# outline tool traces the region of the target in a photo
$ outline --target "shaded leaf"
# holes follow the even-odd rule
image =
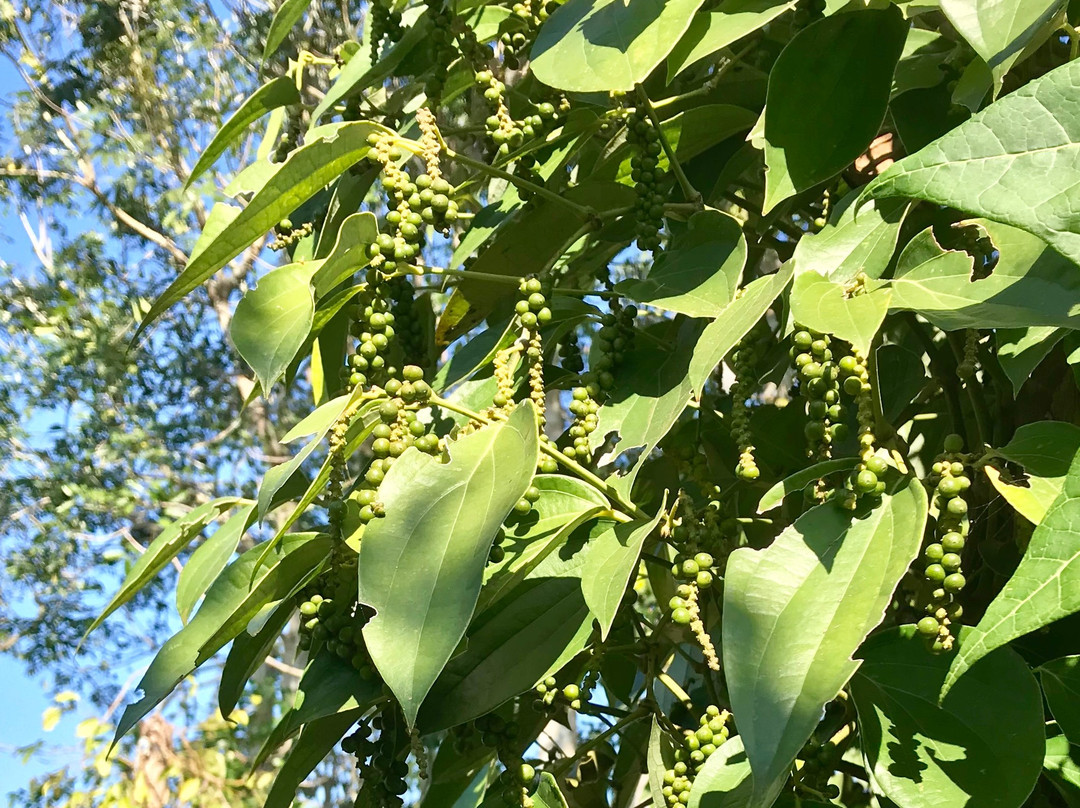
[[[819,479],[841,471],[850,472],[856,462],[856,458],[838,458],[820,462],[799,471],[782,480],[773,486],[762,496],[757,505],[757,513],[761,514],[782,504],[784,498],[788,495],[794,493],[801,493],[807,485]]]
[[[669,83],[682,71],[699,61],[716,54],[745,36],[759,30],[780,15],[794,8],[796,4],[793,0],[724,0],[715,9],[696,13],[685,33],[667,58],[667,77]]]
[[[655,716],[653,715],[647,753],[647,769],[650,791],[653,801],[654,808],[669,808],[662,794],[665,772],[672,767],[675,761],[674,757],[675,747],[669,736],[664,732]]]
[[[367,266],[370,260],[366,252],[368,245],[375,241],[379,233],[377,220],[371,212],[365,211],[348,215],[342,222],[333,247],[321,265],[311,278],[316,298],[322,298],[360,269]]]
[[[1040,775],[1044,753],[1044,729],[1041,697],[1037,683],[1021,656],[1006,648],[982,659],[977,668],[954,689],[939,707],[936,699],[950,663],[949,656],[926,653],[925,642],[911,625],[876,634],[861,650],[863,662],[850,687],[858,713],[863,753],[878,790],[901,808],[949,808],[966,805],[994,808],[1020,808]],[[962,648],[967,631],[958,638]]]
[[[994,338],[997,348],[997,357],[1003,371],[1009,380],[1015,397],[1036,368],[1067,332],[1051,326],[1007,329],[995,329]]]
[[[1072,61],[1026,84],[921,150],[895,163],[866,187],[862,199],[902,196],[924,199],[1018,227],[1039,236],[1074,263],[1080,261],[1080,208],[1075,199],[1080,151],[1080,118],[1072,102],[1080,83],[1080,62]]]
[[[295,610],[295,604],[288,597],[281,602],[267,604],[263,610],[268,619],[253,632],[255,620],[246,631],[241,631],[233,641],[222,670],[218,690],[218,709],[223,716],[230,716],[243,694],[248,681],[263,664],[277,642]]]
[[[1067,422],[1044,421],[1021,425],[1007,445],[992,451],[989,463],[984,469],[995,488],[1017,511],[1034,524],[1041,523],[1050,507],[1061,493],[1071,464],[1080,448],[1080,427]],[[1010,461],[1023,467],[1024,477],[1014,482],[1001,476],[995,457]]]
[[[579,92],[629,90],[644,80],[665,57],[685,32],[703,0],[640,0],[634,3],[625,3],[620,0],[570,0],[555,11],[540,29],[531,51],[531,68],[538,80],[557,89]]]
[[[264,808],[289,808],[292,804],[298,788],[304,780],[333,749],[362,715],[363,709],[354,709],[328,716],[312,722],[303,729],[297,742],[290,750],[278,772],[264,804]]]
[[[781,53],[770,73],[764,120],[766,175],[765,213],[781,201],[834,176],[853,162],[877,135],[886,112],[894,70],[903,48],[908,26],[898,8],[890,5],[883,9],[867,9],[826,17],[799,31]]]
[[[705,761],[705,765],[694,777],[687,808],[743,808],[752,796],[753,780],[749,762],[746,756],[741,737],[735,736],[726,741]]]
[[[1061,729],[1071,742],[1080,745],[1080,687],[1080,654],[1057,659],[1043,664],[1039,669],[1042,685],[1051,713]]]
[[[421,703],[465,633],[477,601],[488,556],[497,529],[531,483],[538,457],[537,415],[532,405],[524,402],[503,422],[489,425],[452,443],[447,464],[417,451],[406,451],[391,468],[378,490],[387,515],[368,524],[360,544],[358,600],[376,609],[376,616],[364,626],[363,634],[374,664],[399,701],[408,724],[413,726]]]
[[[830,502],[807,511],[763,550],[737,549],[730,556],[725,575],[722,649],[731,703],[754,775],[753,806],[771,805],[788,775],[790,765],[820,720],[823,705],[832,700],[858,667],[851,657],[870,631],[880,622],[896,586],[918,553],[927,514],[926,494],[917,479],[898,482],[875,508],[854,515]]]
[[[539,808],[568,808],[566,800],[563,796],[555,778],[550,772],[545,771],[540,773],[540,780],[538,788],[532,796],[533,804]]]
[[[956,29],[990,68],[998,84],[1007,71],[1024,55],[1025,47],[1031,43],[1038,45],[1050,31],[1047,27],[1066,4],[1065,0],[1015,0],[1006,3],[990,2],[986,0],[939,0],[941,10]]]
[[[224,568],[236,550],[243,535],[253,519],[255,504],[251,503],[237,511],[193,552],[184,566],[179,577],[176,590],[177,607],[181,620],[186,623],[195,605]]]
[[[1064,799],[1068,808],[1080,808],[1080,746],[1070,745],[1068,738],[1062,735],[1047,738],[1044,762],[1044,773]]]
[[[973,633],[954,658],[942,690],[943,697],[973,664],[996,648],[1080,610],[1080,508],[1080,452],[1072,460],[1063,489],[1033,533],[1023,558],[1012,576],[989,606]]]

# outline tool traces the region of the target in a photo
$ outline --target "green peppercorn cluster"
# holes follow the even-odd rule
[[[732,359],[732,368],[735,378],[730,390],[732,409],[731,434],[739,449],[740,454],[735,473],[738,478],[745,481],[753,481],[759,478],[760,472],[756,462],[750,426],[750,415],[747,402],[755,390],[754,374],[758,360],[756,332],[752,331],[740,340],[735,349]]]
[[[963,356],[957,367],[957,377],[966,382],[975,378],[978,360],[979,331],[974,329],[965,329]]]
[[[364,645],[361,632],[370,617],[355,601],[355,595],[349,596],[343,587],[339,586],[335,597],[324,597],[317,593],[311,595],[300,604],[300,631],[298,640],[299,648],[312,654],[320,647],[346,661],[366,680],[376,679],[377,674]],[[355,563],[350,567],[355,572]]]
[[[405,363],[425,367],[430,362],[429,347],[429,337],[424,323],[430,318],[430,302],[425,298],[417,299],[415,287],[407,276],[394,276],[387,283],[392,302],[390,311],[396,330],[396,337]],[[428,306],[427,319],[421,307]]]
[[[298,146],[303,124],[301,113],[289,111],[286,118],[281,137],[271,158],[272,163],[281,163],[285,161],[293,150]]]
[[[795,785],[797,790],[811,797],[829,800],[836,799],[841,793],[839,787],[828,782],[840,763],[844,752],[836,743],[829,741],[822,743],[815,737],[811,737],[800,752],[799,759],[803,761],[803,765],[799,770]]]
[[[660,134],[647,117],[637,112],[629,114],[627,121],[627,140],[634,150],[631,160],[631,178],[634,182],[638,200],[635,207],[637,246],[643,251],[658,251],[661,246],[661,231],[663,227],[664,204],[666,197],[660,186],[667,175],[657,161],[661,152]]]
[[[669,601],[672,621],[681,625],[689,625],[694,617],[689,608],[691,598],[697,599],[693,589],[701,590],[710,588],[715,579],[714,558],[709,552],[699,551],[691,555],[680,551],[671,567],[673,576],[681,583],[677,586],[676,593]]]
[[[400,40],[404,33],[401,13],[393,8],[393,0],[371,0],[369,17],[371,28],[370,46],[371,50],[371,64],[376,64],[379,60],[384,38],[392,45]]]
[[[917,629],[930,643],[933,651],[950,651],[954,644],[953,628],[962,616],[963,610],[956,597],[965,587],[966,579],[962,571],[962,555],[968,530],[968,505],[964,495],[971,485],[971,479],[966,475],[961,453],[963,442],[959,435],[948,435],[945,441],[945,454],[934,463],[929,481],[935,488],[934,504],[938,512],[936,524],[936,540],[923,549],[923,576],[930,591],[929,599],[925,609],[927,614],[918,622]]]
[[[828,335],[800,327],[793,335],[792,359],[797,371],[800,390],[807,400],[806,411],[808,418],[804,431],[808,446],[807,455],[812,458],[826,459],[831,456],[831,444],[844,438],[843,410],[839,402],[839,370],[831,349],[831,340]]]
[[[614,373],[632,349],[635,337],[634,323],[639,311],[632,305],[621,306],[616,299],[612,299],[609,312],[603,316],[600,328],[595,336],[593,346],[598,356],[590,362],[591,368],[582,377],[582,384],[572,390],[572,399],[569,408],[575,419],[568,432],[573,444],[563,449],[567,456],[586,463],[591,462],[592,452],[589,443],[589,435],[597,429],[599,408],[615,383]]]
[[[357,729],[341,741],[342,751],[355,756],[357,769],[366,805],[373,805],[382,808],[398,808],[403,805],[402,797],[408,789],[406,778],[409,766],[405,760],[399,759],[395,733],[386,725],[386,718],[375,717],[370,724],[361,722]],[[381,723],[381,730],[376,738],[372,739],[373,727]]]
[[[496,779],[493,788],[510,804],[520,804],[524,807],[533,805],[528,793],[535,789],[537,775],[534,767],[523,760],[518,750],[519,725],[515,720],[507,720],[497,714],[491,713],[457,726],[451,729],[452,745],[457,754],[465,755],[476,749],[478,744],[495,750],[496,754],[504,769]]]
[[[685,730],[682,745],[674,750],[675,761],[672,768],[664,772],[661,796],[668,806],[676,808],[687,804],[694,779],[701,770],[707,759],[730,737],[727,725],[729,714],[726,710],[722,711],[715,705],[709,705],[700,719],[700,726],[696,730]]]
[[[578,684],[571,682],[559,689],[555,677],[549,676],[535,686],[535,691],[538,697],[535,701],[533,706],[537,711],[542,712],[549,710],[561,700],[571,709],[577,710],[581,708],[582,704],[581,700],[582,690]]]
[[[389,362],[390,348],[397,335],[396,327],[397,317],[391,310],[390,285],[380,269],[368,269],[366,275],[366,288],[358,295],[353,309],[350,331],[357,341],[355,352],[349,356],[347,366],[342,372],[342,377],[351,387],[364,389],[381,384],[396,374]]]
[[[525,134],[522,127],[511,116],[504,100],[505,84],[495,76],[490,69],[484,68],[474,73],[474,82],[478,89],[482,89],[483,96],[488,105],[490,113],[484,122],[488,136],[497,148],[499,155],[504,155],[524,144]]]
[[[547,299],[542,290],[542,284],[535,276],[523,280],[519,286],[520,297],[516,304],[515,309],[525,333],[524,337],[527,342],[526,355],[528,362],[528,382],[531,400],[537,411],[541,428],[545,422],[546,394],[543,371],[543,348],[540,328],[551,321],[552,313],[547,304]]]
[[[298,228],[294,228],[291,219],[284,218],[275,226],[276,238],[268,246],[273,251],[279,251],[294,245],[299,241],[313,232],[314,226],[313,222],[305,222]]]
[[[873,393],[865,356],[858,350],[840,359],[839,366],[843,392],[853,398],[856,405],[858,429],[859,458],[848,479],[841,503],[853,509],[859,497],[881,498],[886,486],[882,478],[888,470],[888,463],[876,453],[875,420],[872,401]]]
[[[425,83],[425,94],[432,106],[437,106],[444,90],[450,66],[458,53],[454,43],[454,16],[445,0],[424,0],[432,26],[430,41],[433,48],[432,63],[432,71]]]
[[[526,0],[513,4],[510,17],[520,26],[520,30],[504,32],[500,38],[503,49],[504,65],[511,70],[519,70],[528,57],[528,53],[535,38],[540,26],[558,6],[558,2],[545,2],[537,0],[538,10],[534,11],[534,0]]]

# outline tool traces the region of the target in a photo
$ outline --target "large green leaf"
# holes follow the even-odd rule
[[[263,85],[250,96],[243,103],[215,135],[203,152],[186,180],[184,188],[187,188],[212,166],[217,159],[247,130],[249,126],[265,114],[275,109],[299,103],[301,99],[294,80],[285,76],[280,76]]]
[[[989,808],[1020,808],[1040,775],[1044,754],[1044,732],[1042,702],[1038,684],[1021,657],[1007,648],[988,656],[938,705],[937,696],[949,666],[950,656],[926,653],[925,642],[911,625],[876,634],[861,648],[862,663],[850,686],[858,714],[863,753],[878,790],[901,808],[951,808],[968,805]]]
[[[236,512],[193,552],[184,566],[179,577],[176,590],[177,609],[182,621],[187,622],[194,606],[225,567],[236,550],[243,535],[253,520],[255,504],[249,503]]]
[[[583,522],[608,509],[609,503],[596,489],[576,479],[563,475],[545,475],[537,475],[532,482],[541,494],[529,513],[523,516],[513,516],[504,527],[504,538],[501,546],[506,554],[504,560],[485,567],[484,584],[477,606],[478,611],[483,611],[524,579]]]
[[[117,592],[87,630],[87,635],[94,630],[117,609],[126,603],[165,567],[209,524],[223,513],[246,501],[235,497],[218,498],[193,509],[167,526],[150,544],[131,568]]]
[[[943,696],[974,663],[996,648],[1080,610],[1080,468],[1080,452],[1072,460],[1063,489],[1033,533],[1024,556],[1015,572],[987,609],[974,634],[962,647],[954,659],[942,691]]]
[[[796,276],[791,293],[791,314],[795,322],[817,331],[832,334],[851,343],[856,350],[867,353],[888,311],[891,295],[889,288],[865,289],[856,294],[850,294],[849,284],[839,283],[813,272],[805,272]]]
[[[254,370],[264,395],[268,395],[272,387],[285,371],[307,338],[312,326],[315,308],[309,273],[301,264],[291,264],[275,270],[262,277],[255,288],[248,291],[238,303],[229,328],[230,337],[241,356]]]
[[[898,8],[890,5],[882,9],[866,9],[827,17],[801,30],[782,51],[770,74],[764,122],[766,172],[765,212],[773,208],[777,203],[836,175],[854,161],[878,133],[887,108],[894,70],[903,48],[908,26]]]
[[[1080,744],[1080,656],[1074,655],[1053,660],[1042,665],[1039,669],[1042,684],[1051,713],[1061,729],[1071,742]]]
[[[353,165],[364,159],[370,148],[367,142],[368,135],[374,132],[392,133],[384,127],[370,121],[329,124],[311,131],[304,145],[290,154],[284,162],[277,166],[248,203],[230,222],[221,222],[223,229],[191,256],[184,270],[155,301],[139,325],[136,337],[166,310],[204,282],[263,234]]]
[[[631,4],[619,0],[570,0],[554,12],[541,29],[531,50],[532,70],[538,80],[557,89],[579,92],[629,90],[646,79],[656,66],[660,64],[686,31],[703,0],[639,0]]]
[[[536,808],[568,808],[566,800],[562,793],[554,776],[549,772],[541,772],[539,786],[531,798]]]
[[[332,750],[362,715],[364,710],[357,708],[318,719],[304,727],[296,743],[290,750],[278,772],[264,804],[264,808],[289,808],[292,804],[298,788],[304,780]]]
[[[669,82],[683,70],[699,61],[715,54],[744,37],[758,30],[783,13],[795,7],[795,0],[724,0],[716,8],[695,14],[687,30],[667,58],[667,76]]]
[[[200,650],[261,582],[262,577],[256,574],[257,563],[263,554],[264,547],[256,545],[230,564],[210,587],[202,605],[190,622],[161,646],[136,689],[142,694],[138,701],[126,707],[117,727],[114,743],[130,730],[136,723],[170,694],[177,684],[196,669]],[[274,551],[275,560],[286,557],[294,552],[310,554],[324,553],[329,550],[330,538],[309,533],[287,535]],[[287,592],[270,592],[265,601],[282,598]]]
[[[988,276],[971,281],[973,260],[967,252],[941,249],[929,228],[914,237],[899,258],[895,279],[876,283],[871,286],[888,285],[892,290],[891,310],[913,310],[943,329],[1049,326],[1080,327],[1080,279],[1074,265],[1038,238],[1022,230],[988,220],[973,220],[988,232],[999,252],[998,262]]]
[[[625,280],[616,285],[616,291],[630,299],[662,309],[695,317],[718,317],[730,303],[738,285],[746,261],[747,249],[741,226],[734,218],[715,210],[706,210],[691,216],[687,229],[675,238],[672,245],[656,258],[646,278]]]
[[[473,620],[466,635],[465,650],[451,660],[437,681],[419,716],[419,723],[424,732],[431,732],[474,719],[533,686],[550,672],[556,671],[583,649],[592,632],[592,616],[584,600],[581,577],[591,537],[607,528],[604,520],[594,520],[580,526],[555,552],[551,553],[518,585]]]
[[[761,514],[782,504],[784,498],[788,495],[796,492],[801,493],[808,484],[822,478],[842,471],[849,472],[857,462],[855,458],[848,457],[828,460],[814,464],[791,475],[772,486],[760,499],[757,505],[757,512]]]
[[[650,736],[646,755],[648,780],[654,808],[669,808],[662,793],[664,785],[664,776],[667,770],[671,768],[674,762],[674,745],[669,737],[661,727],[654,714],[651,724]]]
[[[1024,54],[1025,48],[1030,44],[1039,44],[1052,29],[1047,27],[1067,4],[1065,0],[1012,0],[1008,2],[994,2],[990,0],[939,0],[941,10],[959,33],[963,36],[990,68],[996,81],[1000,83],[1002,77]]]
[[[663,514],[662,506],[653,519],[623,523],[611,522],[604,531],[596,535],[591,539],[582,573],[582,588],[585,600],[599,625],[602,640],[606,638],[637,566],[644,542],[654,529]]]
[[[1007,445],[993,451],[984,470],[996,489],[1017,511],[1034,524],[1040,524],[1050,507],[1061,493],[1071,464],[1080,449],[1080,427],[1067,422],[1043,421],[1021,425]],[[1003,477],[998,467],[1004,465],[999,461],[995,462],[997,457],[1019,465],[1023,468],[1023,478],[1015,481]]]
[[[368,524],[361,542],[359,558],[359,600],[375,609],[377,614],[362,630],[374,664],[399,701],[408,724],[413,725],[422,702],[466,631],[477,601],[490,548],[499,526],[531,483],[538,457],[537,414],[531,403],[523,403],[503,422],[487,426],[452,443],[447,464],[414,450],[403,454],[387,473],[378,493],[387,515]]]
[[[1072,61],[1014,91],[918,152],[903,159],[878,176],[864,191],[863,199],[902,196],[924,199],[1028,230],[1042,238],[1070,260],[1080,262],[1080,207],[1077,203],[1078,161],[1080,150],[1080,115],[1072,101],[1080,84],[1080,61]]]
[[[772,803],[788,774],[789,767],[818,722],[824,705],[833,699],[859,666],[851,657],[870,631],[880,622],[896,587],[920,549],[927,512],[926,494],[918,480],[901,481],[871,510],[853,514],[830,502],[807,511],[763,550],[739,549],[731,553],[725,573],[723,637],[723,656],[731,703],[754,775],[754,795],[749,808],[764,808]]]
[[[808,234],[799,239],[793,257],[798,273],[814,272],[837,282],[851,282],[860,272],[871,278],[880,277],[888,266],[895,248],[907,207],[905,203],[892,200],[865,206],[856,215],[854,196],[850,196],[839,217],[816,233]]]
[[[743,808],[751,798],[753,789],[753,779],[749,762],[744,749],[742,738],[738,735],[726,741],[707,759],[704,766],[694,777],[687,808]]]
[[[342,222],[333,246],[323,262],[310,278],[317,298],[322,298],[361,268],[368,265],[369,258],[366,252],[367,246],[376,239],[379,233],[377,220],[371,212],[365,211],[348,215]]]

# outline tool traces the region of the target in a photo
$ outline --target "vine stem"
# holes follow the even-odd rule
[[[594,487],[625,512],[639,519],[650,519],[651,517],[632,502],[626,500],[619,491],[583,466],[565,455],[546,438],[542,436],[540,440],[540,449],[568,469],[581,479]],[[463,406],[456,404],[434,394],[429,400],[430,404],[445,408],[483,424],[491,424],[492,420]]]
[[[659,672],[656,678],[686,707],[692,706],[692,700],[689,696],[673,678],[665,672]]]
[[[565,775],[571,768],[575,762],[614,735],[620,732],[633,723],[649,715],[649,711],[639,707],[622,719],[595,736],[589,739],[577,747],[573,756],[561,760],[552,773],[558,779]]]
[[[646,92],[641,84],[637,84],[636,89],[642,108],[649,118],[656,131],[663,149],[668,157],[670,166],[675,175],[687,201],[699,207],[704,206],[701,194],[692,186],[676,156],[675,152],[662,130],[660,121],[650,101]]]
[[[472,278],[478,280],[501,283],[517,286],[521,281],[520,277],[474,271],[437,267],[409,265],[414,267],[420,274],[433,274],[443,276],[461,277],[465,279]],[[553,287],[550,293],[578,296],[619,297],[616,292],[605,290],[595,290],[561,287]]]
[[[491,165],[459,153],[450,148],[444,142],[442,146],[444,155],[449,159],[479,171],[504,180],[521,189],[571,209],[584,219],[591,221],[597,218],[597,213],[593,208],[580,205],[555,192]]]

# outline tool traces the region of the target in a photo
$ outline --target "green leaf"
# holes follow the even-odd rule
[[[470,268],[474,272],[512,277],[522,277],[545,270],[591,226],[576,210],[550,200],[536,199],[525,209],[502,225],[489,246],[482,252]],[[505,283],[469,278],[458,284],[439,319],[436,336],[440,344],[446,344],[467,332],[491,312],[497,303],[513,295],[513,287]],[[565,190],[561,195],[571,201],[601,212],[632,206],[637,195],[627,186],[607,181],[582,183]]]
[[[294,81],[288,77],[282,76],[269,81],[249,96],[215,135],[202,153],[184,184],[185,189],[202,176],[231,145],[257,120],[272,110],[300,103],[300,96]]]
[[[226,717],[230,715],[239,701],[249,680],[262,665],[277,642],[295,610],[295,603],[287,597],[283,602],[268,603],[260,615],[265,614],[268,619],[252,633],[253,626],[239,633],[233,641],[222,670],[218,690],[218,705],[220,713]]]
[[[563,796],[555,778],[550,772],[545,771],[540,774],[539,786],[531,798],[536,808],[568,808],[566,800]]]
[[[861,208],[856,218],[855,192],[841,203],[842,213],[836,221],[828,224],[818,232],[807,234],[798,240],[793,257],[798,273],[814,272],[836,282],[852,281],[860,272],[871,278],[879,278],[888,266],[894,251],[901,226],[908,208],[907,204],[893,200]]]
[[[1080,742],[1080,655],[1059,658],[1043,664],[1039,669],[1043,690],[1052,715],[1065,735],[1074,743]]]
[[[541,494],[526,516],[513,515],[504,527],[505,536],[501,546],[507,554],[502,562],[489,564],[485,569],[484,582],[477,607],[481,612],[523,580],[581,524],[609,507],[607,500],[592,487],[565,475],[545,475],[536,475],[532,483]]]
[[[550,673],[558,670],[583,649],[592,633],[592,616],[584,600],[581,577],[590,538],[606,526],[600,519],[580,526],[555,552],[548,554],[526,579],[472,620],[466,637],[465,650],[450,661],[434,686],[420,713],[419,725],[428,733],[474,719],[532,687]]]
[[[824,18],[799,31],[780,54],[770,74],[764,121],[766,176],[765,213],[781,201],[838,174],[858,157],[877,135],[886,112],[895,67],[903,49],[908,26],[898,8],[890,5],[883,9],[865,9]]]
[[[926,653],[925,642],[911,625],[876,634],[862,648],[863,663],[851,683],[851,692],[858,714],[863,753],[877,789],[900,808],[950,808],[967,805],[989,808],[1020,808],[1040,775],[1044,754],[1044,730],[1041,695],[1033,674],[1017,653],[1004,648],[981,660],[977,668],[954,689],[939,707],[937,696],[949,666],[950,656]]]
[[[1080,208],[1075,203],[1080,132],[1080,118],[1071,102],[1080,86],[1080,61],[1072,61],[1032,81],[993,104],[920,151],[897,162],[868,185],[861,200],[898,196],[924,199],[1018,227],[1039,236],[1074,263],[1080,261]]]
[[[687,229],[673,240],[673,244],[656,258],[646,278],[624,280],[616,285],[616,292],[633,300],[662,309],[695,317],[718,317],[731,302],[738,285],[747,257],[746,241],[740,225],[734,218],[715,210],[704,210],[691,217]]]
[[[1080,427],[1066,422],[1044,421],[1021,425],[1007,445],[992,452],[989,464],[983,467],[995,488],[1020,514],[1036,525],[1042,522],[1048,510],[1063,490],[1070,465],[1080,449]],[[998,467],[1004,464],[994,462],[995,456],[1023,466],[1024,478],[1015,482],[1003,477]]]
[[[868,633],[880,622],[896,587],[920,549],[927,512],[926,494],[918,480],[900,481],[874,508],[854,515],[830,502],[807,511],[763,550],[739,549],[731,553],[725,573],[723,637],[723,656],[731,703],[754,775],[752,808],[769,806],[787,777],[792,762],[819,721],[823,706],[834,698],[859,666],[851,657]]]
[[[101,625],[106,618],[127,602],[163,569],[211,522],[230,509],[247,501],[234,497],[218,498],[193,509],[185,515],[169,524],[150,544],[129,571],[119,590],[89,627],[84,637]]]
[[[200,651],[224,623],[261,583],[262,578],[256,575],[258,559],[263,555],[264,546],[256,545],[230,564],[210,587],[202,605],[191,621],[160,648],[136,689],[142,694],[138,701],[127,706],[117,726],[113,745],[139,721],[171,693],[177,684],[196,669]],[[294,552],[310,554],[304,549],[310,544],[324,552],[329,549],[329,538],[311,533],[288,534],[275,550],[276,558],[283,558]],[[266,600],[285,595],[271,592]]]
[[[1044,773],[1064,799],[1068,808],[1080,808],[1080,746],[1070,745],[1068,738],[1063,735],[1047,738],[1044,762]]]
[[[773,274],[756,279],[743,288],[743,294],[736,298],[727,309],[704,329],[690,359],[689,374],[692,389],[700,394],[708,377],[722,360],[762,317],[791,281],[795,265],[789,261]]]
[[[531,52],[531,69],[539,81],[557,89],[579,92],[629,90],[646,79],[685,33],[703,0],[641,0],[628,4],[620,0],[570,0],[555,11],[540,29]]]
[[[655,528],[663,514],[663,505],[653,519],[622,523],[610,521],[605,529],[591,539],[582,573],[582,588],[585,601],[598,622],[602,640],[606,639],[617,612],[622,603],[629,584],[636,569],[644,542]]]
[[[244,506],[234,514],[193,552],[184,566],[177,583],[176,596],[177,607],[181,620],[186,623],[197,602],[225,567],[237,548],[244,533],[251,524],[255,503]]]
[[[297,22],[301,21],[312,0],[284,0],[275,12],[266,36],[262,58],[264,64],[275,54]]]
[[[740,735],[729,739],[707,758],[703,767],[694,777],[687,808],[743,808],[752,796],[753,780],[750,766]]]
[[[837,283],[815,273],[805,272],[796,276],[790,297],[792,318],[796,322],[811,329],[834,335],[851,343],[853,347],[863,353],[867,353],[888,311],[891,294],[889,288],[863,289],[857,294],[848,295],[849,284]]]
[[[1050,326],[1009,329],[995,329],[994,336],[997,347],[997,357],[1003,371],[1010,381],[1015,397],[1036,368],[1067,332]]]
[[[195,661],[196,667],[201,665],[232,639],[240,635],[261,612],[265,604],[282,599],[292,594],[315,574],[329,553],[332,543],[330,537],[322,537],[305,543],[268,564],[256,566],[248,593],[228,611],[220,610],[217,616],[221,622],[200,647]]]
[[[278,772],[264,804],[264,808],[289,808],[292,804],[298,788],[304,780],[333,749],[362,715],[363,709],[354,709],[316,720],[305,727],[296,743],[290,750]]]
[[[1014,64],[1025,55],[1025,48],[1030,44],[1038,45],[1053,28],[1047,28],[1066,5],[1065,0],[1016,0],[1006,3],[986,2],[982,0],[939,0],[942,12],[992,70],[995,82],[999,85],[1003,77]]]
[[[1063,489],[1033,533],[1023,558],[1012,576],[988,607],[975,632],[954,658],[942,691],[943,697],[974,663],[996,648],[1080,610],[1080,534],[1076,527],[1080,522],[1080,452],[1072,460]]]
[[[760,29],[785,12],[794,8],[797,3],[792,0],[724,0],[716,8],[695,14],[687,30],[667,58],[667,78],[669,83],[682,71],[701,60],[713,55],[746,36]]]
[[[855,458],[839,458],[820,462],[794,473],[773,486],[762,496],[757,505],[757,513],[761,514],[782,504],[784,498],[788,495],[794,493],[801,493],[807,485],[819,479],[838,472],[850,472],[858,460]]]
[[[450,462],[443,463],[418,451],[407,451],[393,465],[378,490],[387,515],[366,525],[359,556],[359,600],[377,611],[362,631],[375,666],[398,699],[408,724],[414,725],[419,707],[467,629],[481,588],[484,568],[497,529],[531,483],[538,457],[537,415],[530,403],[518,406],[506,421],[489,425],[450,444]]]
[[[309,661],[299,682],[292,705],[281,717],[269,734],[250,765],[254,771],[274,752],[305,725],[339,713],[353,711],[359,708],[365,710],[382,695],[382,686],[376,676],[365,681],[350,662],[324,650]]]
[[[371,212],[365,211],[348,215],[342,222],[333,247],[320,267],[311,277],[317,299],[325,296],[360,269],[367,266],[370,260],[366,252],[368,245],[375,241],[379,233],[376,217]]]
[[[652,719],[650,735],[647,751],[647,769],[650,791],[653,801],[654,808],[669,808],[662,794],[665,773],[674,763],[674,745],[669,737],[662,729],[655,715]]]
[[[246,292],[237,305],[229,330],[230,337],[241,356],[254,370],[264,395],[268,395],[272,387],[282,375],[306,340],[311,329],[314,315],[314,299],[309,280],[311,273],[298,264],[291,264],[275,270],[262,277],[255,288]]]
[[[1038,238],[1018,229],[989,220],[972,220],[989,234],[999,252],[998,262],[988,276],[971,281],[973,261],[969,253],[941,249],[930,227],[913,238],[900,257],[893,281],[879,281],[871,285],[889,285],[893,292],[890,309],[916,311],[942,329],[1048,326],[1080,327],[1080,279],[1073,265]]]
[[[154,303],[138,327],[136,337],[166,310],[208,279],[254,241],[349,168],[365,158],[369,150],[366,137],[373,132],[393,133],[383,127],[370,121],[331,124],[312,130],[303,146],[291,153],[284,163],[274,166],[274,172],[231,222],[221,221],[223,229],[190,257],[186,267]]]

